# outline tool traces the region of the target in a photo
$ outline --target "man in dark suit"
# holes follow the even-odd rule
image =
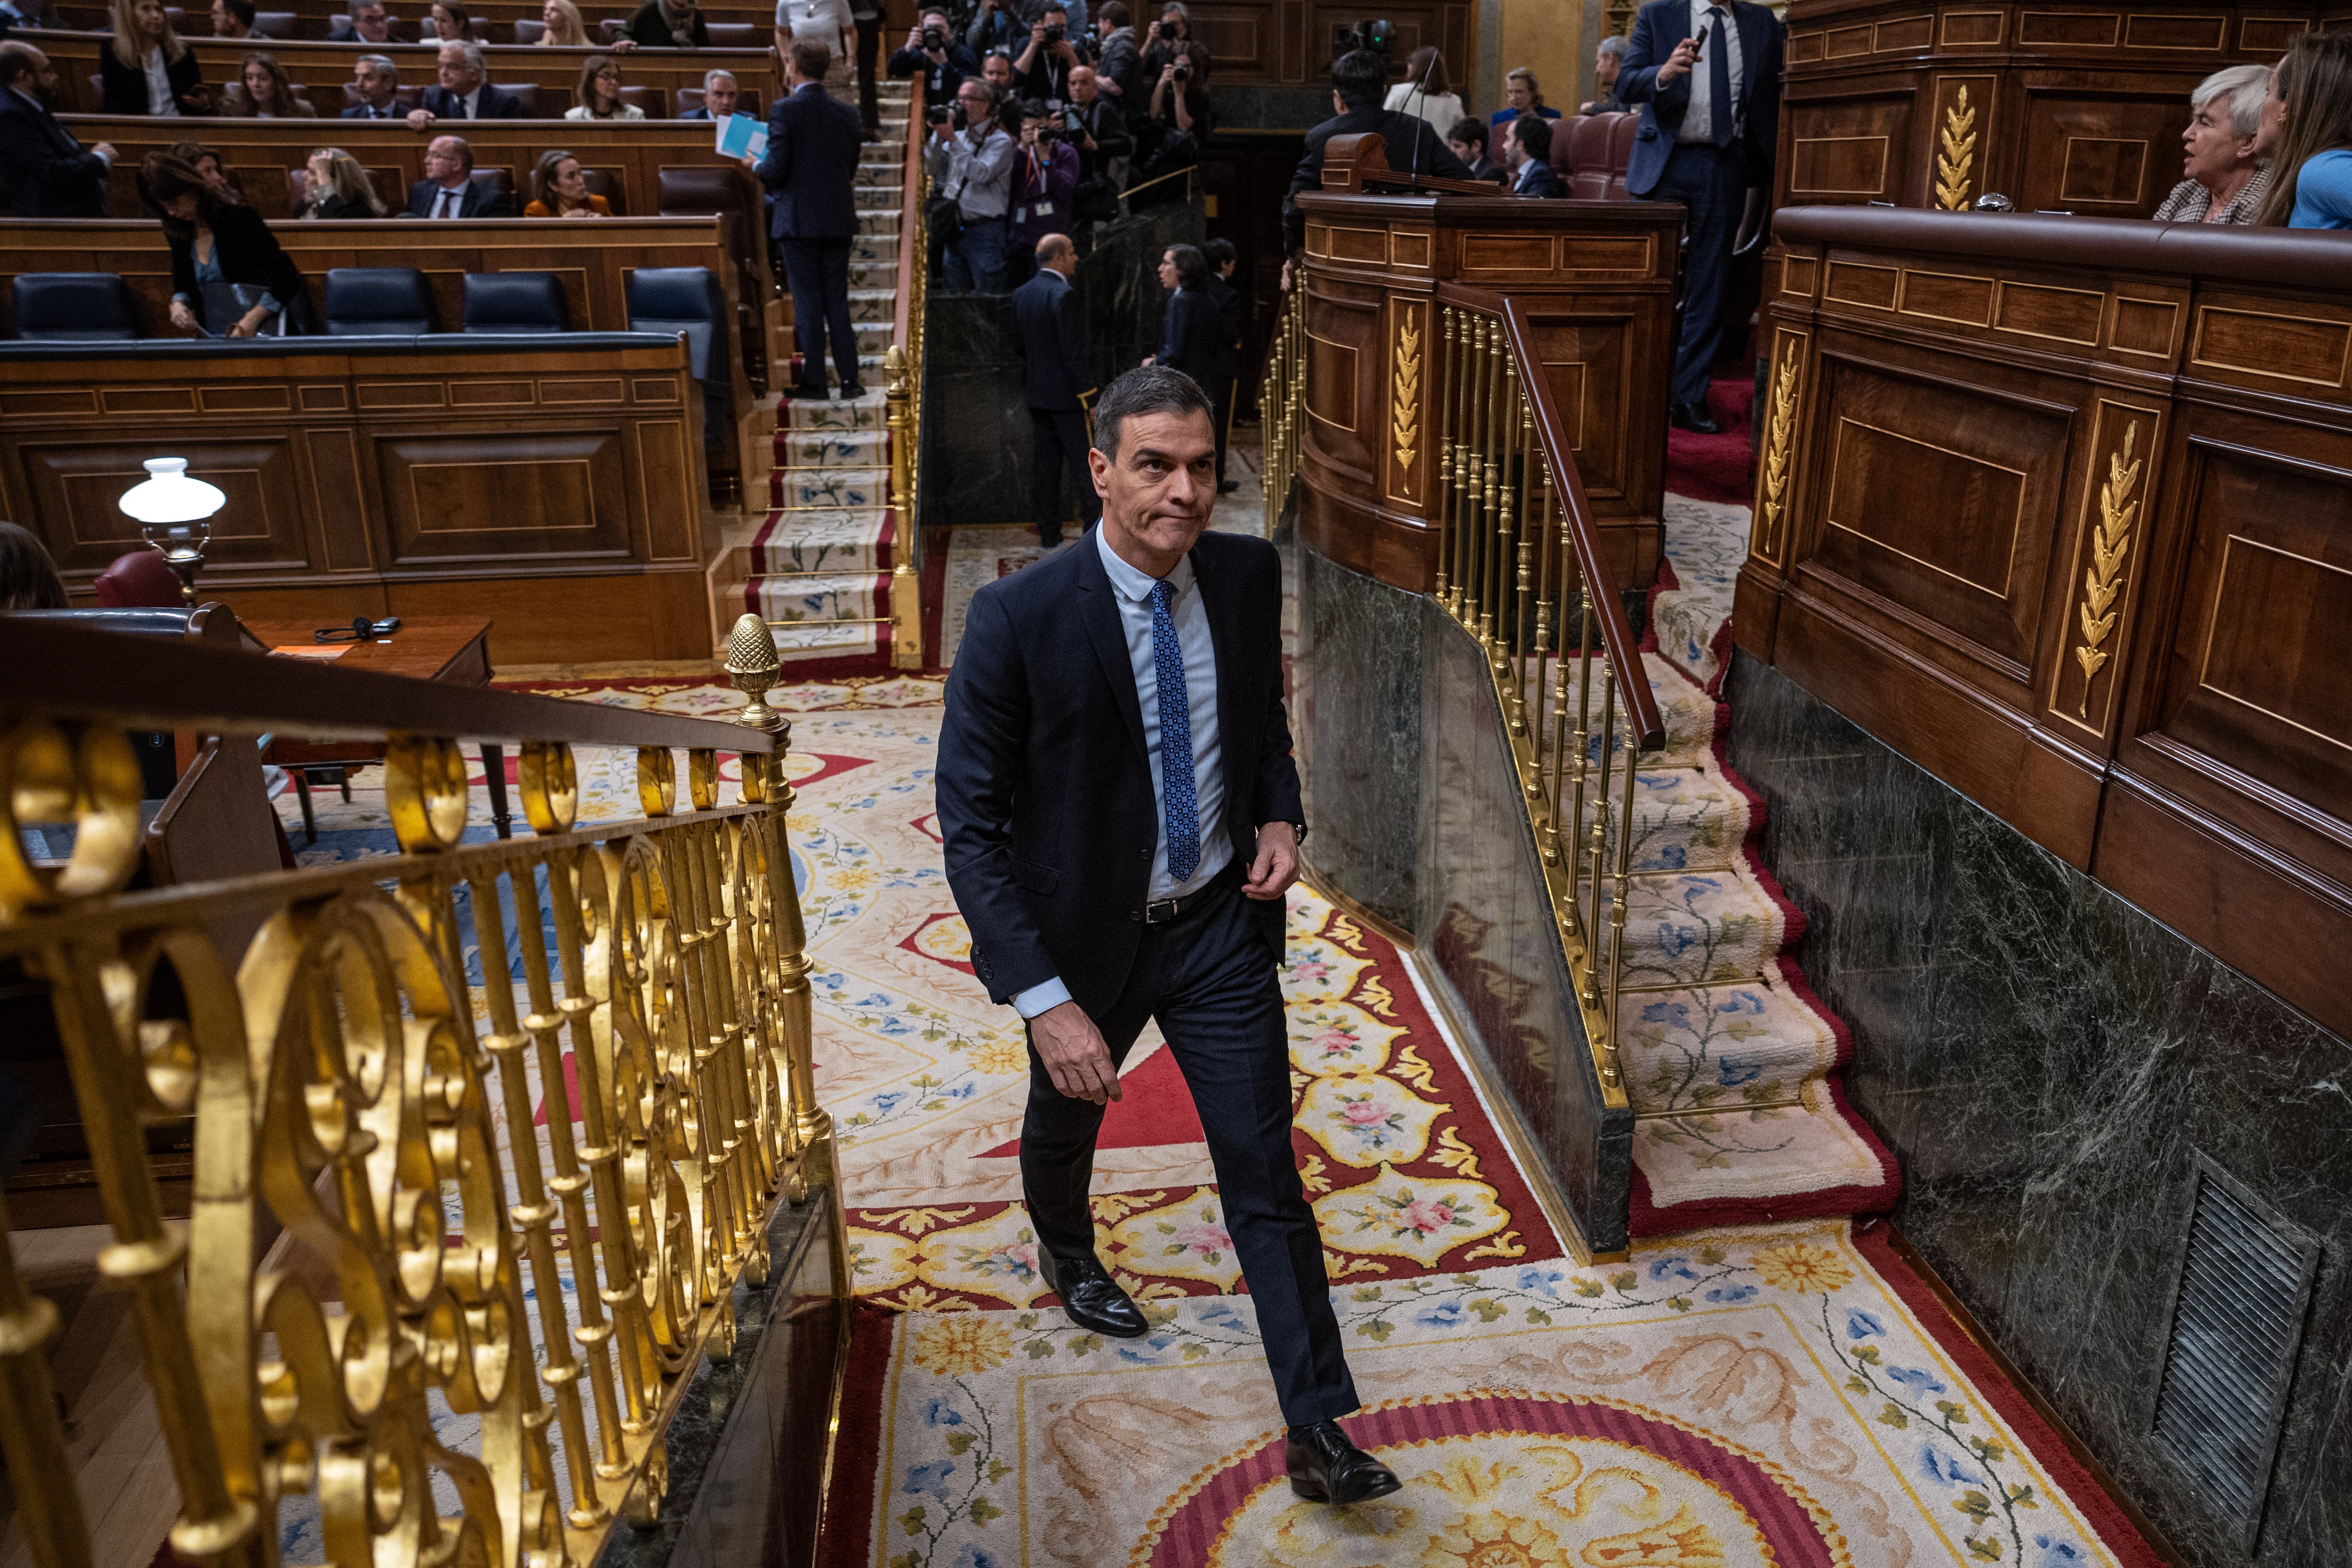
[[[1317,1220],[1304,1197],[1291,1143],[1293,1094],[1279,975],[1286,889],[1297,875],[1303,808],[1282,696],[1280,557],[1265,541],[1206,531],[1214,500],[1214,444],[1206,396],[1189,377],[1148,366],[1114,381],[1098,402],[1090,462],[1104,516],[1077,545],[980,589],[950,679],[936,766],[937,808],[950,883],[971,933],[975,975],[1028,1021],[1032,1074],[1019,1154],[1043,1279],[1075,1323],[1105,1336],[1142,1337],[1150,1324],[1097,1258],[1088,1201],[1093,1150],[1108,1100],[1123,1096],[1118,1074],[1145,1020],[1156,1018],[1197,1107],[1285,1422],[1292,1490],[1312,1500],[1350,1504],[1397,1490],[1397,1477],[1350,1444],[1335,1418],[1359,1408],[1330,1300]]]
[[[1335,117],[1319,123],[1306,132],[1306,150],[1290,184],[1283,212],[1286,251],[1295,256],[1304,243],[1304,219],[1294,199],[1302,191],[1319,189],[1325,146],[1335,136],[1371,132],[1382,135],[1389,168],[1458,179],[1470,179],[1470,172],[1453,153],[1443,136],[1420,117],[1386,110],[1381,106],[1388,86],[1386,59],[1372,51],[1358,49],[1340,56],[1331,68]]]
[[[352,86],[362,101],[342,110],[340,117],[359,120],[404,119],[407,114],[397,100],[398,80],[396,65],[390,57],[377,54],[363,55],[354,63]]]
[[[330,42],[361,42],[381,45],[392,42],[391,28],[394,18],[383,0],[352,0],[347,15],[332,21],[328,37]]]
[[[1532,114],[1513,121],[1507,142],[1507,154],[1512,172],[1512,193],[1519,195],[1557,199],[1565,195],[1564,188],[1549,161],[1555,124]]]
[[[1157,276],[1162,287],[1170,291],[1164,304],[1161,342],[1157,354],[1145,358],[1144,363],[1180,371],[1191,377],[1213,400],[1213,388],[1224,368],[1225,357],[1223,321],[1209,287],[1211,273],[1202,251],[1188,244],[1167,247],[1159,264]]]
[[[407,116],[412,126],[420,127],[443,120],[523,119],[522,101],[514,95],[487,83],[485,58],[478,44],[450,42],[441,45],[436,58],[437,84],[426,87],[420,96],[420,106]]]
[[[426,218],[507,217],[514,216],[508,197],[472,180],[474,159],[469,146],[462,138],[445,134],[429,142],[423,162],[427,178],[413,185],[406,216]]]
[[[1037,272],[1013,292],[1017,350],[1024,361],[1025,397],[1033,427],[1032,505],[1040,542],[1050,549],[1062,543],[1061,478],[1066,466],[1075,480],[1081,518],[1090,527],[1100,516],[1100,503],[1087,467],[1085,405],[1094,394],[1082,303],[1069,282],[1078,259],[1068,236],[1055,232],[1040,238],[1034,249]]]
[[[791,287],[802,379],[794,395],[820,399],[826,395],[824,363],[828,333],[844,399],[862,395],[856,335],[848,301],[848,259],[857,225],[854,184],[863,135],[857,110],[830,98],[821,84],[833,58],[828,46],[812,35],[794,37],[786,65],[786,91],[772,106],[766,153],[756,173],[772,194],[772,234],[780,243]]]
[[[1634,197],[1681,202],[1688,211],[1683,321],[1675,362],[1672,419],[1677,426],[1710,434],[1719,429],[1706,408],[1708,372],[1721,340],[1717,316],[1748,188],[1769,189],[1780,94],[1785,28],[1767,7],[1742,0],[1652,0],[1640,11],[1616,85],[1617,97],[1641,111],[1625,181]]]
[[[1212,237],[1202,248],[1210,270],[1206,288],[1217,309],[1223,360],[1215,384],[1210,388],[1217,435],[1217,473],[1220,494],[1236,492],[1239,482],[1226,479],[1229,437],[1242,346],[1244,321],[1243,297],[1231,281],[1238,261],[1237,249],[1229,239]]]
[[[26,42],[13,40],[0,44],[0,170],[6,171],[12,215],[18,217],[106,217],[109,173],[116,153],[110,143],[100,142],[87,150],[57,119],[43,100],[55,90],[58,76],[43,51]]]
[[[740,83],[732,73],[723,69],[714,69],[706,73],[703,82],[703,102],[696,107],[681,111],[677,118],[680,120],[725,121],[736,111],[740,98]]]

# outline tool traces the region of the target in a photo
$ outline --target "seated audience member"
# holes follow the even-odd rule
[[[423,159],[426,178],[411,186],[408,216],[425,218],[512,217],[509,198],[471,180],[474,159],[469,144],[458,136],[442,135],[432,140]]]
[[[625,30],[626,40],[645,47],[708,47],[709,41],[707,25],[695,0],[646,0],[630,19]]]
[[[382,45],[392,42],[391,30],[394,18],[383,0],[352,0],[347,16],[336,19],[331,27],[328,42],[361,42]]]
[[[439,47],[436,70],[437,83],[424,89],[418,108],[408,114],[410,124],[420,127],[442,120],[523,119],[522,101],[512,94],[487,83],[485,59],[480,46],[470,43],[445,43]]]
[[[917,25],[909,29],[907,43],[889,56],[885,69],[893,79],[907,79],[920,74],[925,78],[924,100],[926,106],[941,106],[952,100],[963,78],[980,74],[978,59],[954,37],[944,10],[934,7],[924,10]]]
[[[1597,48],[1595,58],[1596,98],[1580,106],[1580,115],[1628,111],[1633,108],[1616,97],[1615,85],[1630,42],[1621,35],[1602,38]]]
[[[46,0],[0,0],[0,38],[4,38],[13,32],[42,30],[56,25],[46,16]]]
[[[350,153],[335,148],[314,149],[307,162],[307,188],[300,217],[306,219],[354,219],[386,216],[387,211],[368,173]]]
[[[2352,229],[2352,32],[2298,35],[2272,73],[2257,152],[2270,159],[2273,184],[2256,219],[2262,225],[2307,228]]]
[[[1509,181],[1508,171],[1487,157],[1486,152],[1488,127],[1474,118],[1464,117],[1448,131],[1446,140],[1452,153],[1469,170],[1469,177],[1506,185]]]
[[[1444,137],[1465,113],[1461,97],[1449,89],[1445,68],[1440,50],[1425,45],[1409,56],[1404,79],[1390,89],[1382,107],[1388,110],[1421,118],[1430,126],[1432,135]]]
[[[164,152],[144,159],[141,174],[148,196],[162,210],[163,230],[171,249],[173,289],[169,318],[178,331],[236,338],[287,331],[286,310],[303,296],[300,275],[264,219],[250,208],[223,200],[195,168]]]
[[[1534,73],[1526,68],[1517,68],[1506,74],[1507,103],[1490,116],[1490,126],[1505,126],[1525,115],[1533,114],[1547,120],[1556,120],[1561,117],[1559,110],[1545,105],[1540,89]]]
[[[1072,224],[1072,204],[1078,179],[1077,151],[1062,139],[1060,117],[1034,98],[1022,103],[1023,126],[1016,160],[1004,258],[1007,288],[1016,288],[1034,273],[1036,243],[1048,233],[1067,233]]]
[[[1139,71],[1139,47],[1129,13],[1123,0],[1106,0],[1095,9],[1096,40],[1093,56],[1098,90],[1116,103],[1124,105]]]
[[[210,14],[214,35],[218,37],[242,38],[253,37],[257,9],[250,0],[213,0]]]
[[[1556,199],[1565,195],[1563,186],[1549,161],[1552,134],[1552,123],[1530,113],[1511,123],[1506,142],[1507,157],[1513,173],[1511,193],[1520,195]]]
[[[565,111],[562,118],[572,121],[641,121],[646,118],[642,109],[621,100],[622,75],[616,57],[602,53],[589,57],[583,63],[576,91],[579,102]]]
[[[2209,76],[2191,92],[2192,121],[2183,134],[2184,176],[2153,215],[2153,220],[2251,225],[2270,186],[2270,174],[2255,150],[2272,73],[2267,68],[2248,65],[2226,68]]]
[[[18,217],[106,217],[109,172],[117,154],[110,143],[101,142],[85,149],[47,108],[44,97],[54,92],[58,77],[45,54],[29,43],[15,39],[0,44],[0,168],[6,171],[11,216]]]
[[[341,118],[367,120],[404,118],[406,111],[400,108],[395,96],[398,84],[396,65],[388,56],[372,54],[361,56],[353,67],[353,85],[363,101],[341,110]]]
[[[161,0],[111,0],[112,37],[109,45],[99,51],[102,90],[101,112],[112,115],[169,116],[210,114],[214,97],[202,82],[199,64],[194,53],[173,32]]]
[[[428,15],[428,20],[423,42],[479,42],[477,26],[459,0],[434,0]]]
[[[1004,241],[1016,143],[1002,128],[992,90],[983,79],[968,78],[960,85],[954,116],[935,125],[925,151],[926,168],[938,193],[956,201],[961,223],[951,241],[941,236],[935,239],[935,268],[944,268],[943,282],[950,290],[999,292],[1003,286]]]
[[[296,89],[271,54],[257,51],[245,55],[241,68],[241,81],[225,89],[219,111],[225,116],[241,118],[317,118],[316,109]]]
[[[733,74],[720,68],[707,72],[702,83],[703,100],[701,105],[682,112],[678,119],[721,121],[728,119],[736,111],[740,98],[740,85]]]
[[[28,610],[60,610],[69,607],[66,591],[50,556],[37,536],[14,522],[0,521],[0,612]]]
[[[788,59],[794,39],[810,39],[825,45],[829,59],[851,58],[847,51],[855,47],[856,26],[851,0],[777,0],[773,21],[773,37],[778,56]]]
[[[587,34],[582,14],[573,0],[545,0],[541,16],[544,30],[536,41],[541,47],[592,47],[595,42]]]
[[[1084,39],[1071,35],[1066,7],[1048,1],[1012,63],[1016,89],[1024,100],[1033,100],[1055,110],[1069,100],[1068,80],[1072,70],[1091,62]],[[1030,266],[1034,265],[1034,246],[1022,248],[1031,256]]]
[[[526,205],[523,216],[528,218],[564,217],[569,218],[611,216],[609,203],[604,197],[587,192],[583,168],[577,157],[563,150],[551,150],[540,156],[532,176],[533,199]]]
[[[242,205],[242,194],[230,178],[223,154],[216,150],[194,142],[180,142],[165,150],[166,155],[193,168],[216,197],[223,202]]]
[[[1181,244],[1167,247],[1158,267],[1158,280],[1169,292],[1164,312],[1161,343],[1158,353],[1141,361],[1146,365],[1157,364],[1184,373],[1214,400],[1216,385],[1225,374],[1223,318],[1209,287],[1211,270],[1201,249]]]

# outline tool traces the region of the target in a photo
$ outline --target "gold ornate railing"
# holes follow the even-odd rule
[[[919,542],[920,440],[929,247],[925,212],[930,180],[923,162],[925,79],[919,73],[909,86],[908,140],[899,234],[899,289],[895,310],[893,340],[885,355],[887,425],[889,436],[891,502],[898,521],[893,537],[894,566],[890,584],[894,669],[918,669],[922,664]]]
[[[1628,1105],[1616,1043],[1627,901],[1635,830],[1635,753],[1662,747],[1665,731],[1638,648],[1604,557],[1576,462],[1523,306],[1479,289],[1438,285],[1439,329],[1420,351],[1434,367],[1440,540],[1433,596],[1484,650],[1505,721],[1510,752],[1606,1108]],[[1293,288],[1276,337],[1261,396],[1269,532],[1292,500],[1313,339],[1304,330],[1304,288]]]
[[[172,1549],[190,1563],[276,1564],[285,1525],[314,1513],[327,1560],[352,1568],[590,1563],[617,1520],[657,1513],[667,1480],[664,1433],[701,1354],[732,1348],[735,1283],[765,1279],[768,1220],[783,1193],[833,1192],[833,1128],[813,1096],[804,935],[786,846],[788,724],[761,700],[776,676],[774,643],[755,616],[734,628],[729,668],[749,702],[736,726],[172,646],[0,616],[0,666],[21,673],[0,704],[0,948],[47,985],[113,1242],[97,1258],[100,1277],[133,1299],[147,1382],[180,1490]],[[138,854],[140,777],[123,725],[386,740],[385,792],[398,858],[120,894]],[[58,1311],[23,1287],[11,1248],[0,1248],[0,1435],[22,1529],[42,1568],[80,1568],[93,1558],[46,1366]],[[470,810],[457,736],[520,742],[520,791],[534,838],[458,847]],[[635,747],[641,819],[581,827],[573,743]],[[194,1115],[194,1202],[184,1224],[166,1219],[142,1130]],[[22,828],[74,827],[63,865],[26,858]],[[446,1447],[436,1413],[477,1415],[478,1437]],[[720,804],[720,751],[741,753],[740,800]],[[690,810],[675,810],[678,750],[685,750]],[[467,986],[469,942],[486,985]],[[223,952],[223,929],[254,934]]]

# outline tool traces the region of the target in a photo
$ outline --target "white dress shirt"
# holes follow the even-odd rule
[[[151,117],[179,116],[181,111],[169,80],[168,62],[160,46],[152,49],[146,57],[144,71]]]
[[[450,118],[460,118],[469,121],[479,119],[479,100],[486,83],[478,83],[477,88],[465,94],[452,95],[457,112]]]
[[[1109,546],[1103,525],[1093,530],[1120,616],[1139,703],[1150,775],[1154,786],[1159,825],[1146,900],[1152,902],[1188,895],[1206,887],[1232,860],[1233,847],[1222,824],[1223,798],[1214,649],[1206,611],[1189,555],[1165,579],[1176,589],[1169,610],[1183,658],[1192,751],[1201,858],[1192,876],[1180,885],[1170,872],[1166,797],[1161,783],[1161,735],[1151,600],[1156,580],[1120,558]],[[1024,1018],[1031,1018],[1071,997],[1066,984],[1058,976],[1014,995],[1013,1004]]]
[[[1725,49],[1734,102],[1723,111],[1736,115],[1744,80],[1744,66],[1738,26],[1729,5],[1701,5],[1693,0],[1689,37],[1705,38],[1699,59],[1689,68],[1690,95],[1687,108],[1675,136],[1679,142],[1713,142],[1715,131],[1711,52],[1719,47]]]
[[[470,179],[469,175],[468,181],[455,187],[436,186],[433,207],[428,216],[435,219],[456,218],[462,216],[462,206]]]

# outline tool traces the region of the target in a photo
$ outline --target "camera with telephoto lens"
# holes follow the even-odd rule
[[[1164,19],[1156,25],[1155,35],[1160,41],[1170,42],[1176,40],[1179,35],[1176,25]]]
[[[952,124],[955,110],[949,105],[933,105],[926,110],[926,121],[929,126],[935,127]]]
[[[1084,119],[1077,108],[1066,106],[1062,110],[1063,134],[1075,139],[1087,133]]]
[[[1383,19],[1359,21],[1343,34],[1347,47],[1369,50],[1384,57],[1390,53],[1396,42],[1397,31],[1393,22]]]
[[[927,50],[942,50],[948,46],[945,30],[938,26],[926,26],[921,33],[922,47]]]
[[[1064,25],[1056,24],[1045,27],[1043,40],[1049,45],[1064,42],[1067,30]]]
[[[1192,75],[1192,67],[1189,60],[1179,59],[1173,66],[1172,77],[1175,81],[1181,83],[1188,82]]]

